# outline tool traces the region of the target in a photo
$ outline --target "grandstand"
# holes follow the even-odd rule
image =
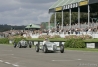
[[[54,27],[56,28],[56,23],[57,25],[56,20],[56,14],[57,12],[61,12],[62,13],[62,17],[61,21],[62,19],[62,24],[60,28],[62,29],[58,32],[60,33],[56,32],[58,31],[52,32],[51,33],[52,29],[50,28],[51,26],[50,22],[49,22],[48,26],[49,24],[48,30],[49,28],[49,35],[60,35],[63,39],[65,36],[72,35],[78,35],[76,36],[81,35],[89,35],[93,37],[94,38],[98,38],[98,21],[94,22],[96,23],[91,23],[90,20],[90,13],[93,13],[98,12],[98,8],[95,9],[95,7],[98,7],[98,0],[58,0],[50,7],[48,12],[50,13],[48,14],[54,13],[55,15],[55,20],[54,25],[55,23]],[[88,13],[88,22],[87,22],[83,24],[79,23],[81,22],[80,19],[80,14],[81,12],[85,12]],[[71,23],[67,26],[65,26],[63,25],[64,19],[63,21],[64,16],[63,18],[63,12],[69,12],[70,17],[69,18],[70,22],[68,23]],[[71,14],[73,12],[77,12],[78,14],[78,24],[72,25],[71,22],[71,17],[72,19]],[[30,32],[30,35],[32,38],[36,38],[34,37],[38,38],[38,36],[42,35],[46,35],[46,33],[38,34],[31,34]],[[62,30],[63,28],[63,31],[60,31]],[[79,33],[76,33],[77,32]]]
[[[90,13],[93,13],[98,11],[98,8],[94,9],[96,7],[98,7],[98,0],[57,0],[49,9],[49,13],[54,13],[55,15],[55,29],[56,27],[56,13],[58,12],[62,12],[62,20],[61,18],[62,22],[62,27],[63,29],[63,25],[64,19],[63,21],[64,16],[63,18],[63,12],[68,12],[69,11],[70,12],[69,16],[70,14],[69,20],[70,18],[70,23],[69,21],[70,25],[69,23],[70,27],[69,28],[73,27],[71,25],[71,13],[74,12],[78,12],[78,27],[80,27],[80,14],[81,12],[85,12],[88,13],[88,25],[87,26],[89,29],[90,25]]]

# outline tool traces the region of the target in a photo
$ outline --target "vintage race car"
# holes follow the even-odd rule
[[[17,43],[14,42],[14,48],[18,47],[21,48],[27,48],[27,47],[31,48],[32,46],[32,42],[30,40],[29,42],[24,40],[22,40]]]
[[[43,45],[44,44],[36,44],[35,47],[36,52],[40,52],[38,51],[41,50],[45,53],[49,52],[53,52],[60,51],[62,53],[64,53],[64,46],[65,45],[61,44],[58,46],[56,46],[58,45],[52,42],[47,42]]]

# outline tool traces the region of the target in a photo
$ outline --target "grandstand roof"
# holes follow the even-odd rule
[[[26,28],[40,28],[40,26],[35,24],[31,24],[25,27]]]
[[[82,1],[85,1],[83,0],[59,0],[53,4],[49,9],[50,9],[62,6],[74,3]]]
[[[88,11],[87,10],[87,5],[89,4],[93,4],[97,3],[96,6],[98,4],[98,0],[88,0],[90,1],[86,0],[58,0],[49,8],[49,12],[55,12],[63,10],[66,10],[70,8],[74,8],[78,7],[79,6],[83,8],[83,10],[81,12],[83,11],[84,12]],[[94,8],[93,11],[95,11]],[[73,10],[76,11],[75,9]],[[92,6],[91,5],[91,7],[92,7]]]

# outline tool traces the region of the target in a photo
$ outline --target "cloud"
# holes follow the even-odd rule
[[[58,1],[56,0],[19,0],[17,1],[24,3],[22,2],[27,3],[33,3],[31,4],[38,3],[36,4],[40,3],[38,4],[44,3],[42,4],[47,3]]]
[[[0,24],[4,24],[17,25],[27,25],[32,23],[39,24],[42,22],[47,22],[49,20],[49,16],[48,11],[49,7],[55,2],[58,0],[0,0]]]

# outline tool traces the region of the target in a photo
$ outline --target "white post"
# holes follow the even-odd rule
[[[90,7],[88,3],[88,29],[90,25]]]
[[[55,30],[56,28],[56,24],[57,26],[56,19],[56,12],[53,14],[55,14],[55,18],[54,20],[55,26]]]
[[[50,18],[51,14],[49,14],[49,34],[50,32]]]
[[[78,26],[80,29],[80,7],[78,7]]]
[[[60,29],[63,29],[63,18],[64,20],[63,15],[63,9],[62,11],[62,28]]]
[[[70,9],[70,30],[71,28],[71,7]]]

